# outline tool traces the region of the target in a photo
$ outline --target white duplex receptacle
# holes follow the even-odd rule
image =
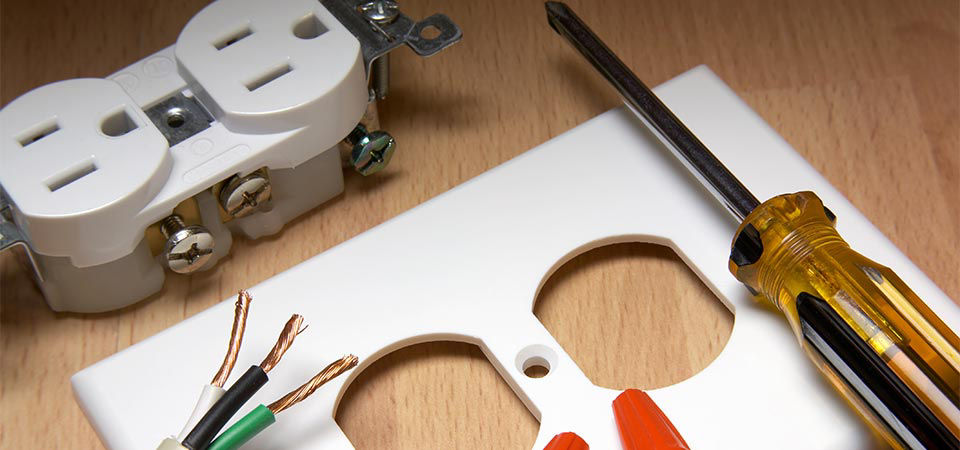
[[[208,269],[230,250],[233,232],[255,238],[277,232],[288,221],[340,193],[344,187],[339,146],[349,136],[357,146],[368,144],[363,138],[376,94],[367,76],[372,64],[397,45],[383,46],[368,36],[375,26],[397,35],[390,42],[406,43],[421,54],[424,43],[406,35],[421,25],[398,13],[388,24],[365,17],[354,0],[280,0],[222,0],[212,3],[190,20],[174,44],[104,79],[73,79],[46,85],[20,96],[0,111],[0,237],[4,249],[18,243],[27,245],[40,287],[52,309],[85,312],[105,311],[128,305],[161,289],[167,267],[179,272]],[[436,52],[460,39],[459,29],[443,15],[427,18],[453,31],[435,38]],[[363,147],[365,162],[388,160],[389,156]]]

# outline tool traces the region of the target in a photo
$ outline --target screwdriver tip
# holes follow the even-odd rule
[[[554,1],[545,1],[545,7],[548,17],[554,17],[563,13],[569,10],[569,9],[565,3]]]
[[[568,13],[569,9],[565,3],[554,1],[545,1],[545,6],[548,22],[552,29],[559,34],[562,34],[558,28],[555,22],[559,17]]]

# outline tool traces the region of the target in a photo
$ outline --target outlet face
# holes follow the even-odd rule
[[[116,82],[100,79],[74,79],[51,84],[21,96],[0,111],[0,182],[16,206],[20,219],[29,223],[25,230],[32,239],[34,250],[49,255],[64,256],[81,229],[85,240],[94,247],[114,247],[116,239],[112,235],[110,221],[127,220],[148,204],[164,184],[171,168],[171,159],[167,142],[138,106]]]
[[[219,0],[198,13],[184,28],[176,44],[129,66],[108,79],[76,79],[45,85],[23,95],[0,110],[0,183],[12,202],[15,220],[36,253],[51,257],[67,257],[79,269],[108,263],[129,255],[137,246],[148,226],[167,216],[180,203],[228,177],[265,167],[272,169],[292,169],[336,146],[357,124],[369,100],[359,41],[318,2],[310,0]],[[193,96],[213,119],[185,134],[186,126],[164,118],[167,129],[160,129],[148,114],[166,101]],[[275,230],[290,218],[265,218]]]
[[[257,134],[286,131],[324,121],[323,116],[335,111],[331,107],[341,103],[344,92],[335,88],[357,71],[361,57],[359,42],[317,0],[293,0],[280,2],[256,0],[221,0],[210,5],[195,16],[185,27],[177,41],[176,55],[181,73],[204,103],[229,130],[236,132]]]
[[[187,201],[196,199],[200,217],[189,225],[202,225],[215,235],[215,254],[201,270],[208,269],[229,252],[233,232],[255,238],[279,231],[287,222],[342,192],[343,178],[337,145],[358,125],[369,103],[369,91],[360,41],[317,0],[218,0],[199,12],[183,29],[176,44],[137,61],[105,79],[74,79],[41,86],[19,97],[0,110],[0,184],[10,204],[14,222],[38,261],[41,288],[50,306],[57,310],[92,312],[113,309],[138,301],[160,288],[165,274],[159,262],[163,255],[147,246],[144,233]],[[209,189],[235,175],[244,175],[265,167],[271,173],[271,206],[225,224]]]

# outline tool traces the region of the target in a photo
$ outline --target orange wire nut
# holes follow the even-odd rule
[[[570,432],[565,432],[556,435],[547,445],[543,450],[589,450],[589,447],[584,440],[574,433]]]
[[[614,413],[620,434],[624,450],[689,450],[689,447],[667,417],[644,391],[629,388],[619,395],[613,402]]]

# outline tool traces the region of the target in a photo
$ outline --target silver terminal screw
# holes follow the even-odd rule
[[[359,125],[347,136],[346,140],[352,147],[350,161],[354,168],[361,174],[365,176],[378,172],[388,165],[394,153],[396,146],[394,139],[388,132],[378,130],[369,133],[363,125]]]
[[[173,214],[162,220],[160,224],[160,230],[167,239],[162,255],[168,266],[173,271],[179,273],[190,273],[204,266],[212,255],[215,243],[213,235],[203,226],[196,225],[186,226],[180,216]]]
[[[259,170],[243,177],[233,176],[225,183],[219,194],[219,201],[222,208],[230,215],[237,218],[246,216],[254,212],[264,203],[270,199],[272,190],[270,182],[266,174]]]
[[[390,0],[376,0],[360,5],[358,8],[367,19],[378,24],[388,24],[393,22],[399,15],[399,6],[396,1]]]

